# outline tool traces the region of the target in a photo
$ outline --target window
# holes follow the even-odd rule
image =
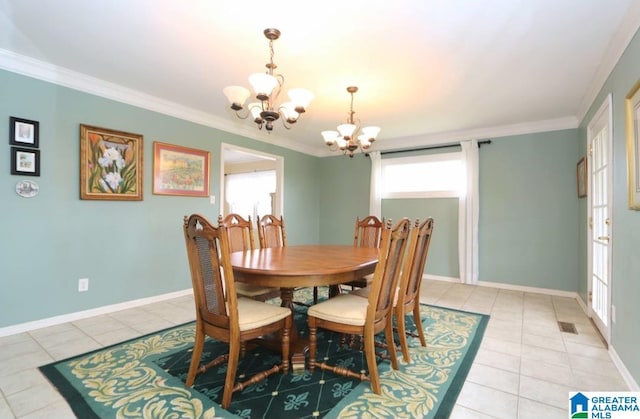
[[[275,193],[276,189],[276,170],[269,170],[263,171],[229,174],[225,175],[225,184],[226,198],[229,213],[236,213],[245,218],[250,215],[254,221],[258,215],[273,214],[273,206],[272,197]]]
[[[464,189],[465,182],[464,167],[459,153],[436,154],[401,158],[383,159],[381,163],[382,173],[382,198],[422,198],[459,197]]]

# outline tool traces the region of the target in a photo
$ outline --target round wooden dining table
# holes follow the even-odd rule
[[[236,281],[271,287],[279,287],[281,291],[282,305],[293,309],[293,289],[301,287],[334,286],[355,280],[374,272],[378,259],[379,249],[358,247],[350,245],[300,245],[274,248],[257,249],[248,251],[232,252],[230,259]],[[304,368],[304,353],[308,342],[298,336],[297,330],[294,325],[291,332],[291,342],[292,364],[294,372]]]

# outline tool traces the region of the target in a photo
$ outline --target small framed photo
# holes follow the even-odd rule
[[[587,168],[587,162],[586,157],[582,157],[577,164],[577,194],[579,198],[586,197],[587,195],[587,181],[588,177]]]
[[[40,176],[40,150],[25,148],[11,147],[11,175]]]
[[[10,134],[9,143],[13,145],[26,147],[39,148],[39,122],[15,117],[10,117]]]
[[[159,195],[171,195],[201,197],[209,197],[209,185],[210,153],[206,151],[158,142],[154,142],[154,166],[153,193]]]

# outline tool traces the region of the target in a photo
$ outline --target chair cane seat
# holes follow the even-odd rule
[[[319,318],[325,320],[358,326],[363,326],[365,323],[368,304],[368,300],[351,294],[341,294],[320,303],[311,306],[308,310],[308,316]]]

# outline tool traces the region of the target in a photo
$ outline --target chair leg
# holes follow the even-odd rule
[[[365,332],[364,339],[364,350],[368,368],[370,382],[371,382],[372,391],[376,394],[381,395],[381,388],[378,371],[377,367],[373,333],[369,333]]]
[[[424,347],[426,347],[426,338],[424,333],[423,326],[421,321],[420,310],[419,304],[415,304],[413,310],[414,322],[416,326],[421,344]]]
[[[395,312],[395,316],[397,324],[398,334],[402,353],[404,362],[410,363],[410,360],[407,338],[406,333],[406,326],[405,321],[406,323],[405,315],[401,308]]]
[[[318,302],[318,287],[313,287],[313,298],[314,304],[317,304]]]
[[[194,348],[193,346],[192,356],[188,372],[186,383],[185,383],[187,387],[191,387],[193,384],[199,367],[200,359],[202,354],[204,342],[204,332],[202,328],[198,325],[196,328],[195,337]]]
[[[390,315],[387,320],[385,331],[385,337],[388,348],[389,355],[391,359],[392,368],[395,370],[399,370],[396,352],[396,348],[393,336],[393,327],[392,320],[393,316]]]
[[[225,409],[227,409],[231,401],[235,380],[237,367],[239,360],[240,345],[237,343],[229,343],[229,356],[226,375],[222,401],[221,406]]]
[[[282,340],[282,369],[284,374],[287,374],[289,369],[290,340],[290,331],[292,323],[291,316],[285,318],[285,326],[282,332],[281,338]]]
[[[309,369],[310,373],[314,373],[315,367],[316,358],[317,342],[317,329],[315,319],[314,317],[308,317],[309,339]]]

